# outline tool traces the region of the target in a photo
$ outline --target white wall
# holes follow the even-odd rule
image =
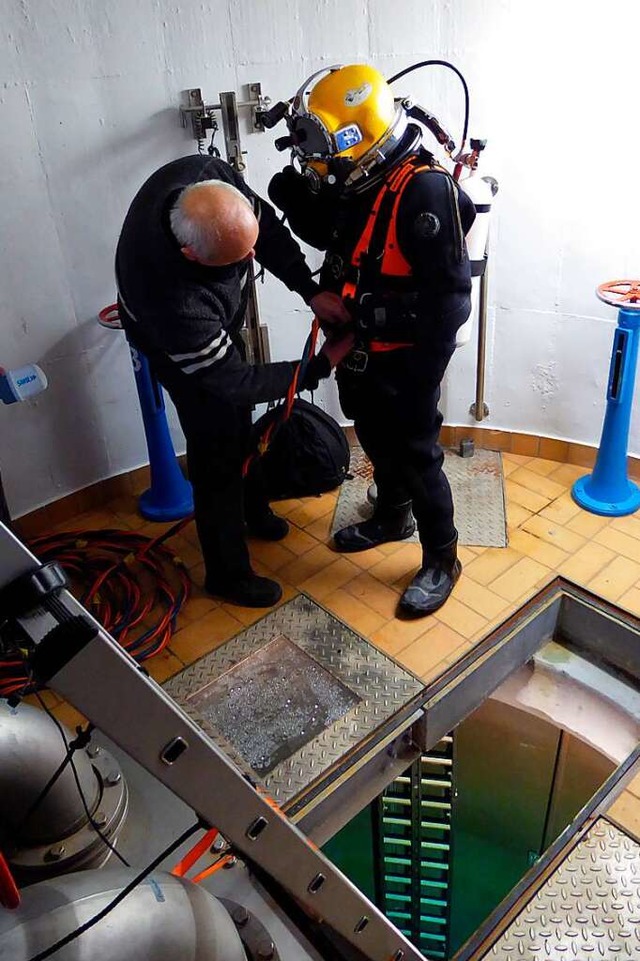
[[[576,0],[524,4],[521,0],[247,0],[136,0],[0,0],[0,227],[3,239],[0,267],[1,364],[7,368],[38,360],[49,375],[50,389],[33,402],[0,409],[1,468],[14,515],[146,460],[131,368],[122,335],[97,327],[95,312],[113,299],[112,257],[121,221],[138,186],[159,164],[195,149],[179,122],[177,107],[182,89],[200,85],[208,99],[257,79],[273,100],[290,95],[301,79],[326,63],[370,60],[388,75],[419,58],[449,57],[465,72],[472,91],[471,134],[489,138],[484,171],[498,177],[500,190],[492,232],[492,268],[487,400],[492,411],[486,426],[598,443],[615,311],[597,303],[592,291],[600,280],[640,274],[636,167],[640,140],[632,43],[640,27],[638,0],[613,0],[591,12]],[[301,303],[273,281],[260,288],[263,316],[270,326],[274,359],[296,356],[306,333],[308,314]],[[398,86],[400,92],[412,92],[458,133],[461,121],[461,95],[455,78],[438,69],[413,75]],[[447,423],[472,423],[467,409],[474,396],[474,347],[469,345],[454,357],[442,399]],[[273,134],[245,136],[251,182],[262,191],[281,160],[272,148]],[[640,419],[636,402],[630,450],[640,454]],[[325,391],[322,402],[337,413],[334,394]]]

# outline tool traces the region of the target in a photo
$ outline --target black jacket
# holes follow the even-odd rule
[[[285,394],[293,374],[294,362],[282,362],[253,367],[244,361],[240,336],[248,296],[247,273],[253,266],[246,262],[222,268],[206,267],[185,258],[170,228],[169,213],[181,190],[192,183],[213,179],[233,184],[251,199],[261,227],[255,249],[258,262],[308,302],[318,291],[299,246],[269,204],[253,193],[235,171],[220,159],[195,154],[166,164],[149,178],[133,200],[123,226],[116,253],[116,272],[122,321],[129,339],[162,369],[169,365],[172,372],[234,404],[245,405],[276,399]]]

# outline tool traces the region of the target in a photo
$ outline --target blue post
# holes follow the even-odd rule
[[[607,392],[607,406],[597,458],[593,473],[577,480],[572,489],[573,498],[580,506],[593,513],[608,516],[620,516],[634,513],[640,506],[640,488],[627,477],[627,449],[640,335],[640,309],[619,309],[618,322],[614,337]]]
[[[169,432],[161,386],[152,374],[146,357],[130,344],[131,357],[141,408],[150,464],[151,486],[139,497],[139,509],[144,518],[155,521],[179,520],[193,513],[193,497],[190,483],[185,479],[177,460]]]

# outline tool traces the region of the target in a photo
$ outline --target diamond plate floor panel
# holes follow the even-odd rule
[[[503,547],[507,545],[506,515],[501,454],[493,451],[477,450],[471,458],[463,458],[453,451],[445,451],[444,470],[451,486],[455,509],[455,522],[461,545]],[[367,490],[373,480],[371,465],[359,445],[351,448],[350,473],[354,479],[345,480],[341,488],[332,526],[332,533],[341,528],[370,517],[373,509],[367,498]],[[417,532],[410,540],[418,541]]]
[[[485,957],[502,961],[514,961],[518,959],[587,960],[621,961],[625,959],[640,959],[640,845],[606,820],[600,819],[543,886],[535,897],[509,927]]]
[[[280,804],[288,803],[397,713],[424,689],[421,682],[305,595],[300,594],[165,683],[164,689],[247,775],[262,783]],[[224,711],[216,703],[225,698]],[[245,701],[234,708],[233,699]]]

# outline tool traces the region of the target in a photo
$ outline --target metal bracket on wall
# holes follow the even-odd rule
[[[220,93],[220,102],[211,104],[204,101],[201,88],[192,88],[184,91],[184,103],[180,107],[181,122],[184,128],[191,126],[193,138],[197,140],[202,140],[207,131],[215,128],[215,112],[221,112],[224,120],[225,110],[228,110],[228,98],[232,96],[235,108],[250,109],[253,130],[257,132],[264,132],[265,128],[261,119],[262,115],[268,108],[271,102],[269,97],[263,96],[260,81],[248,85],[248,99],[238,101],[234,92]],[[227,106],[225,109],[225,98],[227,98]]]

